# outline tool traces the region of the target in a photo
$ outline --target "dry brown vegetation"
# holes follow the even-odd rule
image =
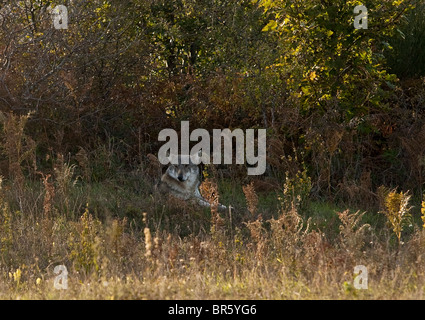
[[[383,212],[394,217],[386,227],[383,214],[357,211],[328,209],[320,214],[313,213],[320,208],[312,204],[301,213],[295,204],[288,206],[282,194],[277,201],[267,200],[266,206],[261,206],[263,195],[256,192],[253,184],[245,185],[239,194],[227,199],[239,207],[224,213],[199,208],[177,200],[167,201],[156,193],[150,194],[144,190],[133,191],[128,179],[98,185],[75,182],[69,174],[74,169],[61,159],[53,176],[43,176],[40,183],[28,182],[23,186],[3,183],[0,195],[1,203],[0,222],[1,234],[0,289],[1,299],[288,299],[421,299],[425,288],[424,265],[425,230],[418,225],[412,228],[402,226],[401,221],[408,210],[401,199],[409,201],[404,194],[391,191],[385,198]],[[359,290],[354,287],[354,268],[357,264],[367,266],[369,274],[368,290]],[[68,269],[68,290],[59,290],[54,287],[55,276],[53,269],[62,264]],[[202,192],[213,192],[212,200],[217,198],[218,186],[208,180]],[[325,214],[329,220],[324,227],[319,224]],[[404,231],[410,231],[400,236],[396,225]],[[370,224],[365,222],[365,215],[369,215]]]
[[[370,2],[374,16],[367,33],[352,30],[353,1],[293,1],[293,6],[280,5],[282,0],[256,2],[249,0],[221,1],[192,0],[74,1],[69,5],[70,21],[68,30],[53,29],[50,12],[52,1],[29,0],[21,1],[0,1],[0,272],[0,299],[409,299],[422,298],[425,287],[425,201],[423,189],[425,178],[425,115],[424,4],[409,0]],[[158,131],[167,128],[179,129],[183,120],[190,120],[190,129],[263,128],[267,130],[267,172],[261,177],[247,177],[245,165],[206,166],[201,191],[213,206],[212,211],[156,194],[154,186],[164,169],[154,159],[159,148]],[[369,278],[367,291],[354,288],[354,266],[367,266]],[[62,264],[68,271],[68,290],[55,289],[55,267]],[[218,202],[232,207],[224,213],[215,209]],[[289,16],[285,24],[277,20]]]

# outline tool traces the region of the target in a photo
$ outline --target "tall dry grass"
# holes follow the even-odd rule
[[[269,212],[257,205],[262,196],[249,186],[245,188],[247,208],[243,223],[229,223],[230,216],[224,214],[218,215],[223,223],[217,224],[217,212],[200,212],[197,208],[185,207],[189,216],[205,215],[205,225],[201,228],[193,227],[192,233],[182,236],[179,229],[162,227],[159,219],[165,219],[154,210],[174,210],[164,200],[134,216],[119,217],[113,212],[106,218],[99,212],[107,207],[93,207],[90,203],[82,205],[82,211],[75,214],[76,218],[53,211],[63,207],[64,198],[56,196],[48,190],[59,181],[54,177],[45,176],[39,190],[40,198],[36,216],[16,210],[11,186],[6,182],[1,191],[0,229],[1,233],[0,290],[2,299],[28,298],[33,299],[254,299],[379,299],[422,298],[425,285],[424,271],[425,235],[423,228],[419,227],[398,246],[397,238],[389,227],[386,233],[363,221],[366,214],[347,210],[333,213],[335,223],[338,228],[337,234],[327,234],[315,226],[314,217],[303,216],[294,205],[289,208],[283,201],[276,212]],[[369,289],[361,290],[354,288],[354,269],[355,265],[366,265],[369,273]],[[58,265],[65,265],[68,271],[68,290],[55,289],[53,269]],[[97,196],[102,198],[107,194],[106,190],[97,190],[84,200]],[[211,183],[209,190],[214,192],[212,199],[217,199],[219,187]],[[174,216],[174,224],[185,223],[185,217]],[[130,192],[126,195],[136,199],[137,195]],[[150,201],[148,196],[141,201]],[[77,184],[74,188],[85,188]],[[118,196],[116,202],[122,201]]]
[[[117,175],[101,184],[85,178],[88,166],[82,152],[79,164],[71,163],[59,155],[52,159],[52,170],[30,179],[15,174],[1,182],[0,194],[0,299],[295,299],[381,299],[422,298],[425,286],[425,228],[412,220],[413,227],[405,227],[405,217],[412,215],[410,194],[381,188],[382,216],[378,213],[352,210],[329,210],[325,213],[317,213],[308,198],[311,182],[305,170],[287,176],[275,198],[275,202],[270,202],[270,193],[259,193],[254,183],[231,186],[240,193],[221,197],[222,185],[215,174],[202,183],[202,193],[212,206],[207,209],[135,188],[132,175]],[[367,266],[369,277],[367,290],[356,289],[354,269],[358,265]],[[56,289],[54,269],[61,264],[68,270],[68,289]],[[223,197],[237,208],[224,212],[218,212],[217,205]],[[153,180],[146,170],[137,177],[139,183]],[[22,158],[11,157],[12,168],[23,167]],[[375,216],[385,218],[387,223],[380,223]],[[326,225],[321,223],[326,218]]]

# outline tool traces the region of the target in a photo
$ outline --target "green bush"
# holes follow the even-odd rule
[[[425,49],[425,3],[419,3],[416,7],[405,16],[401,24],[394,35],[389,41],[387,52],[388,60],[388,64],[392,72],[394,72],[400,78],[404,78],[425,76],[425,56],[423,53]]]

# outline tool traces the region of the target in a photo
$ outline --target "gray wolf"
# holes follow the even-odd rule
[[[203,207],[210,207],[210,203],[201,196],[199,189],[201,182],[200,176],[201,174],[199,166],[194,164],[189,157],[189,164],[182,164],[182,156],[178,156],[178,164],[169,164],[165,172],[162,176],[159,186],[159,190],[164,193],[169,194],[185,201],[193,201]],[[228,209],[226,206],[219,204],[217,209],[222,210]]]

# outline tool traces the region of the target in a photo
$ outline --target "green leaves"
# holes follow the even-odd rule
[[[276,18],[267,23],[262,31],[277,31],[281,38],[282,45],[284,49],[282,62],[291,61],[296,61],[296,66],[283,63],[281,72],[285,73],[289,69],[299,68],[298,78],[294,80],[292,90],[295,95],[300,95],[304,110],[315,109],[326,111],[329,107],[328,99],[321,99],[328,96],[335,101],[340,101],[332,107],[340,107],[338,111],[345,112],[348,117],[368,111],[364,106],[379,104],[379,93],[376,89],[382,83],[390,81],[385,68],[385,58],[382,54],[382,48],[391,46],[381,39],[383,35],[391,33],[397,26],[398,19],[407,7],[408,0],[398,0],[397,5],[385,2],[380,4],[366,3],[369,13],[373,12],[373,17],[369,17],[369,30],[356,30],[353,25],[354,14],[353,9],[360,2],[339,0],[328,3],[316,0],[299,1],[295,0],[286,1],[278,0],[261,2],[266,12],[273,12]],[[310,83],[314,81],[314,86]]]

